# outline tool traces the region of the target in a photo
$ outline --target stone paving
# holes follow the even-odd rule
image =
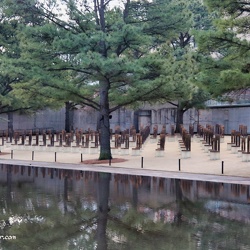
[[[11,158],[11,148],[5,148],[1,150],[0,159],[0,163],[7,164],[26,165],[50,167],[66,168],[82,170],[98,171],[119,173],[149,175],[175,178],[217,181],[225,180],[233,183],[250,184],[250,162],[243,162],[241,157],[227,148],[227,145],[230,141],[230,136],[225,136],[224,140],[221,144],[220,160],[210,160],[209,153],[204,150],[199,139],[195,137],[192,139],[191,154],[191,158],[182,159],[181,151],[179,146],[178,137],[175,137],[174,140],[166,139],[165,150],[163,156],[157,157],[155,155],[158,142],[148,139],[139,154],[135,156],[129,155],[119,155],[113,154],[113,158],[122,158],[127,160],[118,164],[111,161],[111,166],[108,164],[88,165],[81,163],[81,159],[98,159],[98,153],[92,154],[87,154],[62,152],[48,151],[35,151],[32,156],[32,151],[28,150],[13,150],[13,155]],[[223,174],[222,172],[223,165]]]

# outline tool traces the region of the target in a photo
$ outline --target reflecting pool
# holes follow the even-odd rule
[[[23,166],[0,165],[0,249],[54,249],[80,249],[117,250],[121,249],[166,250],[222,249],[250,249],[250,186],[242,185],[173,179],[92,172]]]

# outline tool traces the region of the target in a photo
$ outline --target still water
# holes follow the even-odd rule
[[[125,249],[162,250],[227,249],[250,249],[250,187],[245,185],[218,183],[126,175],[68,170],[30,167],[25,166],[0,165],[0,249],[31,249],[62,250],[67,249],[114,250]]]

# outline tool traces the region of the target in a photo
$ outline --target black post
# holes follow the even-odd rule
[[[56,161],[56,151],[55,153],[55,163]]]
[[[143,157],[141,157],[141,168],[143,168]]]
[[[11,159],[13,159],[13,150],[11,150]]]
[[[224,161],[222,161],[222,167],[221,165],[222,169],[221,170],[222,174],[224,174]]]
[[[34,151],[32,151],[32,160],[34,160]]]
[[[179,171],[181,171],[181,159],[179,159],[178,162],[179,167]]]
[[[82,152],[81,154],[81,163],[83,161]]]
[[[111,166],[111,156],[109,159],[109,166]]]

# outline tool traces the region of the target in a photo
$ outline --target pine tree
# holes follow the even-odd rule
[[[108,5],[113,1],[105,0],[79,1],[75,0],[49,1],[48,3],[31,0],[27,1],[5,0],[3,4],[8,5],[8,14],[19,16],[19,22],[26,22],[25,29],[19,35],[22,52],[22,56],[19,61],[20,70],[25,69],[26,80],[16,86],[16,93],[27,97],[31,92],[30,97],[35,94],[65,102],[68,101],[82,105],[87,105],[99,111],[100,135],[100,154],[99,159],[107,159],[111,158],[110,141],[110,125],[109,120],[111,112],[125,105],[135,105],[144,101],[169,100],[174,98],[172,91],[172,82],[168,81],[170,71],[165,65],[171,66],[167,58],[160,53],[161,46],[167,43],[183,30],[190,25],[191,14],[186,8],[185,1],[162,0],[148,1],[125,1],[124,8],[112,7]]]
[[[199,60],[196,60],[197,56],[196,47],[196,42],[195,35],[197,31],[204,30],[208,30],[212,28],[212,22],[214,18],[215,14],[213,13],[209,13],[207,9],[203,4],[202,1],[194,0],[196,1],[189,1],[188,8],[192,14],[193,19],[192,25],[186,28],[189,28],[181,31],[178,36],[171,40],[171,44],[173,49],[173,55],[175,59],[173,63],[175,69],[173,73],[172,73],[174,85],[175,86],[174,90],[176,98],[175,102],[169,101],[172,105],[176,106],[177,110],[176,115],[176,128],[175,132],[178,133],[180,132],[180,128],[183,123],[183,119],[184,113],[188,110],[192,108],[196,108],[197,109],[205,107],[205,103],[210,97],[209,93],[196,79],[197,74],[199,73],[200,65]]]

